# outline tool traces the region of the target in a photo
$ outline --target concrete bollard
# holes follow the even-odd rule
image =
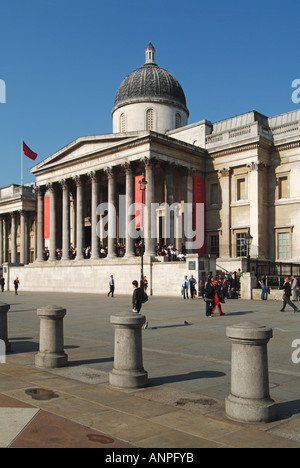
[[[68,357],[64,350],[63,319],[66,314],[66,309],[61,308],[54,305],[51,305],[37,310],[37,314],[40,318],[40,341],[39,352],[35,357],[35,366],[41,368],[55,368],[67,366],[68,362]]]
[[[6,353],[10,352],[11,350],[11,345],[8,340],[8,323],[7,316],[8,312],[10,309],[10,305],[0,302],[0,340],[1,340],[5,343],[6,349]]]
[[[114,361],[114,367],[109,376],[110,385],[119,388],[137,388],[146,387],[148,380],[148,373],[144,370],[143,365],[142,338],[142,327],[146,320],[145,316],[131,312],[122,312],[111,317],[111,322],[114,326],[115,330]]]
[[[269,386],[267,345],[273,334],[272,329],[255,323],[241,323],[227,328],[226,334],[232,343],[231,384],[231,394],[226,398],[225,405],[227,416],[231,419],[243,422],[269,422],[275,419],[275,405],[274,401],[270,399]]]

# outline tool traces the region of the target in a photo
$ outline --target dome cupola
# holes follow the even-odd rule
[[[186,104],[186,100],[182,87],[170,72],[158,66],[155,62],[155,49],[150,42],[145,51],[146,59],[144,65],[130,73],[123,81],[117,91],[115,98],[114,107],[112,112],[113,118],[114,133],[141,130],[153,130],[162,133],[186,125],[189,113]]]

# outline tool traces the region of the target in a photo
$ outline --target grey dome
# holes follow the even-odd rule
[[[150,101],[155,102],[162,102],[174,104],[182,108],[188,113],[186,105],[186,99],[183,90],[181,86],[171,73],[164,69],[159,67],[154,61],[154,55],[152,55],[153,58],[147,60],[147,54],[146,57],[146,64],[130,73],[122,82],[116,94],[113,111],[120,107],[130,103]],[[150,43],[146,51],[155,51],[151,43]]]

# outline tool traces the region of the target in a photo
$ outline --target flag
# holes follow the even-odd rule
[[[23,142],[23,152],[26,156],[34,161],[37,158],[38,154],[34,152],[26,145],[24,141]]]

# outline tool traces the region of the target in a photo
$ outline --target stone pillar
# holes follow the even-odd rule
[[[105,169],[108,179],[108,238],[107,242],[108,248],[108,253],[107,258],[113,258],[117,256],[115,248],[116,240],[116,205],[117,207],[116,200],[116,177],[115,168],[111,167]]]
[[[266,185],[264,177],[265,171],[265,164],[259,161],[255,161],[248,165],[249,172],[248,197],[250,205],[250,232],[253,239],[251,249],[250,256],[254,257],[261,256],[266,257],[267,246],[263,246],[263,240],[268,236],[264,236],[264,230],[267,230],[266,224],[261,221],[266,218],[265,205],[265,195]]]
[[[28,218],[27,219],[27,214],[24,210],[20,211],[20,263],[23,264],[27,264],[27,260],[28,260],[27,256],[27,252],[26,231],[26,226]]]
[[[84,259],[84,255],[83,251],[84,245],[83,246],[84,228],[84,224],[83,189],[83,180],[81,176],[77,176],[75,179],[76,189],[76,250],[77,252],[76,256],[76,260],[80,260]]]
[[[43,187],[37,187],[37,242],[37,254],[36,259],[39,263],[43,261],[44,239],[44,195],[45,191]]]
[[[225,405],[227,416],[231,419],[244,422],[269,422],[275,419],[275,406],[274,401],[270,399],[268,369],[267,344],[273,335],[272,329],[255,323],[248,323],[244,323],[228,327],[226,333],[232,344],[231,383],[231,393],[226,399]]]
[[[63,250],[62,256],[62,260],[69,260],[70,236],[70,189],[68,180],[61,180],[62,190],[62,252]]]
[[[11,345],[8,340],[8,323],[7,316],[8,312],[10,309],[10,305],[0,302],[0,340],[1,340],[5,343],[6,347],[6,352],[10,352],[11,350]]]
[[[175,246],[174,227],[174,209],[170,207],[174,204],[174,164],[170,163],[166,163],[164,166],[165,175],[166,193],[166,200],[167,206],[166,217],[169,211],[169,216],[167,220],[169,223],[169,235],[167,239],[167,244],[171,243]]]
[[[54,305],[51,305],[37,310],[37,314],[40,319],[40,339],[39,352],[35,357],[35,363],[36,367],[45,368],[54,368],[67,366],[68,362],[68,357],[64,351],[63,319],[66,314],[66,309],[58,307]]]
[[[89,174],[92,184],[92,188],[91,192],[92,197],[91,202],[91,248],[92,251],[91,256],[92,259],[100,259],[100,244],[97,229],[98,220],[99,218],[97,214],[97,209],[99,202],[99,174],[93,171]]]
[[[148,377],[148,373],[144,370],[143,365],[142,340],[142,327],[146,320],[145,316],[135,313],[126,311],[117,314],[111,317],[111,322],[115,328],[114,368],[109,375],[109,379],[110,385],[120,388],[140,388],[147,386]]]
[[[132,211],[132,206],[135,202],[134,189],[134,166],[127,162],[124,166],[126,175],[126,258],[135,256],[134,249],[134,242],[135,240],[132,233],[129,228],[130,226],[132,227],[134,223],[135,214],[131,211],[130,213],[130,206]]]
[[[16,216],[17,216],[15,212],[11,213],[11,263],[17,263],[17,235]]]
[[[221,212],[222,222],[222,232],[220,242],[220,256],[229,258],[231,255],[231,207],[230,209],[231,201],[231,168],[224,168],[219,171],[219,178],[221,186],[222,198],[222,208]]]
[[[147,185],[145,193],[145,199],[146,213],[147,219],[145,219],[146,223],[145,228],[145,255],[155,256],[155,249],[157,240],[156,235],[156,230],[153,225],[156,223],[156,213],[153,213],[153,219],[151,216],[152,212],[151,211],[152,204],[156,203],[155,202],[155,194],[154,173],[154,169],[155,159],[144,159],[145,167],[145,178],[147,182]]]
[[[56,190],[54,184],[50,183],[48,186],[48,190],[50,194],[50,247],[49,245],[50,252],[49,257],[49,261],[55,261],[56,259],[56,254],[57,242],[56,233],[57,229],[56,224]]]

